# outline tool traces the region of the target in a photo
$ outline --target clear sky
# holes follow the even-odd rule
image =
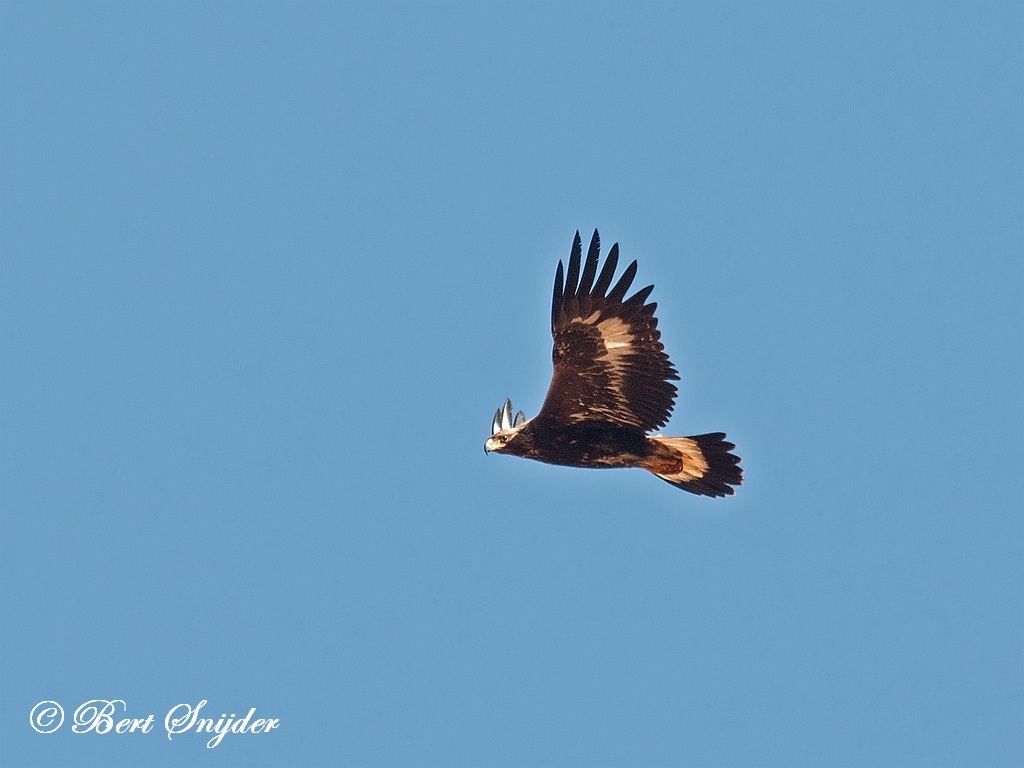
[[[404,4],[0,4],[0,763],[13,766],[655,766],[1020,766],[1024,760],[1024,15],[1019,4]],[[556,262],[595,227],[640,267],[636,287],[654,283],[664,341],[683,380],[669,435],[726,430],[743,458],[746,483],[728,500],[691,497],[640,471],[578,471],[482,453],[494,409],[508,396],[531,417],[540,407],[550,376],[549,298]],[[281,722],[270,734],[231,735],[212,751],[193,732],[167,740],[162,718],[173,705],[207,700],[206,714],[257,712]],[[72,734],[73,710],[90,699],[124,699],[129,717],[157,717],[150,734]],[[28,712],[42,699],[62,703],[69,721],[49,736],[31,730]]]

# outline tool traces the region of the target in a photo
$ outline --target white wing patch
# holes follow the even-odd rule
[[[632,343],[635,337],[630,332],[629,326],[618,317],[611,317],[597,324],[606,352],[605,360],[609,366],[612,376],[611,386],[623,407],[628,411],[628,404],[623,391],[623,387],[628,361],[633,352]]]
[[[573,323],[589,325],[598,330],[605,349],[605,355],[599,359],[606,364],[611,375],[610,387],[617,402],[617,408],[610,409],[594,404],[588,404],[587,409],[590,413],[603,416],[611,420],[621,420],[624,414],[632,413],[623,391],[623,385],[628,366],[629,359],[634,353],[633,343],[635,338],[628,324],[618,317],[610,317],[597,323],[601,311],[596,311],[585,318],[573,319]]]
[[[630,348],[635,338],[631,332],[629,326],[617,317],[611,317],[597,324],[597,328],[601,334],[607,352],[612,356],[621,356],[626,354],[625,350]]]

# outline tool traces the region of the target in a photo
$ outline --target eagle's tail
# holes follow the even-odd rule
[[[644,467],[660,478],[677,487],[695,494],[716,497],[735,494],[732,487],[742,484],[742,470],[738,465],[740,458],[729,452],[736,446],[725,440],[726,433],[711,433],[689,437],[670,437],[655,435],[647,438],[653,450]]]

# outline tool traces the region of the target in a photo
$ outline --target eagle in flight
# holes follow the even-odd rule
[[[736,447],[720,432],[681,438],[649,433],[667,423],[678,391],[671,381],[680,379],[663,348],[654,314],[657,303],[645,303],[653,288],[653,284],[625,298],[638,270],[634,260],[611,287],[618,260],[618,244],[612,245],[599,275],[600,237],[595,230],[581,271],[582,243],[577,231],[564,278],[562,261],[557,266],[552,305],[553,377],[539,415],[527,421],[521,410],[513,419],[510,399],[496,411],[485,452],[505,453],[552,464],[589,468],[640,467],[682,490],[713,497],[732,495],[742,480],[740,458],[729,452]]]

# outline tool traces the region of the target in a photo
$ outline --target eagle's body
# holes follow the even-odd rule
[[[605,422],[583,422],[566,426],[544,419],[536,418],[525,423],[519,435],[508,446],[507,453],[548,463],[587,468],[622,467],[639,466],[639,461],[651,453],[644,431],[634,427],[621,426]]]
[[[632,261],[614,287],[610,288],[618,258],[618,244],[613,246],[598,277],[600,241],[596,230],[581,272],[581,240],[577,231],[564,281],[561,261],[557,268],[552,306],[553,378],[540,413],[528,422],[520,411],[513,421],[510,400],[496,414],[485,449],[555,464],[589,468],[638,467],[650,471],[673,485],[697,494],[713,496],[731,495],[742,480],[742,472],[723,432],[682,438],[646,434],[666,424],[674,403],[678,375],[665,354],[654,314],[656,303],[644,304],[654,286],[648,286],[625,300],[625,295],[636,273],[637,263]]]

